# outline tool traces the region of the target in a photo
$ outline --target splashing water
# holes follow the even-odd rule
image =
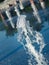
[[[6,14],[9,19],[10,23],[13,29],[14,27],[15,29],[14,24],[14,22],[13,24],[12,19],[10,15],[9,11],[6,10]]]
[[[39,24],[40,22],[41,24],[41,19],[39,15],[38,11],[35,5],[34,4],[33,2],[31,5],[31,6],[34,12],[35,13],[33,13],[36,18],[37,18]]]
[[[26,52],[26,53],[30,55],[30,59],[28,61],[28,65],[34,65],[31,63],[33,59],[32,58],[34,55],[35,59],[35,61],[38,63],[35,65],[47,65],[47,64],[44,57],[42,53],[41,53],[45,45],[43,39],[42,34],[36,31],[32,30],[30,26],[29,21],[26,21],[26,16],[24,15],[20,15],[22,16],[18,17],[17,22],[18,36],[17,38],[20,43],[21,41],[21,43],[23,46]],[[32,45],[35,44],[36,41],[36,44],[41,45],[39,46],[40,48],[38,52],[35,48],[36,47]],[[24,45],[23,40],[27,41],[26,42]],[[32,41],[30,37],[30,36],[32,36]]]
[[[19,3],[20,1],[19,6],[22,11],[24,8],[24,7],[21,0],[19,1]]]
[[[17,14],[17,16],[20,16],[20,13],[17,7],[15,5],[15,11]]]
[[[47,16],[47,14],[48,14],[46,9],[45,2],[43,1],[41,2],[40,0],[40,3],[45,15]]]
[[[46,8],[45,5],[45,3],[44,2],[40,2],[41,4],[41,6],[44,10]]]

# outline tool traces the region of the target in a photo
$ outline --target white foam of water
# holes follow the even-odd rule
[[[41,33],[37,32],[36,31],[35,39],[36,37],[36,42],[35,40],[33,41],[38,43],[36,44],[40,44],[40,52],[42,52],[42,51],[45,46],[44,41],[42,40],[44,40]]]
[[[35,5],[33,4],[31,4],[31,8],[32,7],[34,12],[33,13],[35,17],[36,17],[39,23],[41,23],[41,19],[39,15],[38,11]]]
[[[28,62],[30,62],[27,64],[32,65],[33,65],[31,62],[32,59],[33,61],[32,56],[34,56],[37,63],[37,65],[47,65],[47,64],[44,57],[42,53],[41,53],[45,45],[43,41],[43,38],[41,34],[36,31],[31,30],[30,26],[29,25],[29,21],[26,21],[26,16],[25,15],[21,15],[19,18],[18,16],[17,23],[18,34],[19,32],[18,37],[19,38],[17,38],[20,43],[21,41],[21,43],[23,46],[27,54],[28,53],[29,54],[31,58],[30,58]],[[36,43],[40,45],[40,51],[39,52],[35,49],[35,45],[34,47],[33,44],[34,42],[38,42]],[[30,35],[31,35],[36,38],[34,41],[31,41],[30,37],[29,36]],[[24,37],[26,41],[26,43],[25,45],[22,41],[23,38],[21,37]],[[28,35],[28,32],[30,32],[30,34]],[[32,33],[35,32],[35,35]]]
[[[32,65],[31,60],[32,62],[32,56],[28,61],[28,65]]]
[[[9,19],[10,23],[12,27],[13,29],[14,27],[14,22],[13,24],[12,19],[10,15],[9,11],[6,10],[6,14]]]

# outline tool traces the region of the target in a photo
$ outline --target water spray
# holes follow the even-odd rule
[[[45,6],[45,2],[43,0],[39,0],[42,8],[45,9],[46,7]]]
[[[44,13],[46,16],[47,18],[47,16],[48,12],[47,14],[48,10],[47,12],[44,0],[39,0],[42,8],[44,12]]]
[[[4,21],[4,17],[0,11],[0,17],[1,17],[3,22],[6,27],[8,27],[8,26],[5,20]]]
[[[6,10],[5,12],[7,16],[9,19],[10,23],[13,29],[14,27],[15,29],[14,24],[12,21],[12,20],[9,10]]]
[[[30,0],[31,6],[34,12],[33,13],[36,18],[37,18],[39,24],[40,22],[41,24],[41,19],[39,15],[38,11],[35,5],[33,0]]]
[[[22,5],[22,0],[19,0],[19,5],[21,10],[25,9],[24,8],[23,3]]]
[[[37,63],[36,65],[47,65],[47,63],[46,63],[45,59],[42,53],[41,52],[43,49],[42,45],[44,45],[43,40],[42,40],[42,36],[40,37],[40,34],[38,32],[31,30],[30,26],[29,26],[29,21],[26,21],[26,16],[25,15],[21,15],[20,17],[18,17],[18,19],[17,19],[18,38],[17,39],[18,39],[18,41],[22,44],[27,54],[28,53],[30,55],[31,58],[29,59],[30,60],[29,65],[34,65],[31,63],[31,60],[32,60],[32,56],[34,56]],[[40,45],[40,49],[39,52],[35,49],[35,46],[33,46],[34,42],[33,41],[32,42],[29,36],[32,35],[32,37],[35,37],[36,39],[34,39],[35,42],[37,42],[37,44],[39,44]],[[23,43],[22,40],[24,39],[22,37],[24,37],[25,40],[26,40],[26,44]],[[41,38],[39,43],[39,39],[36,38]],[[33,34],[34,31],[35,35]],[[29,50],[27,51],[27,49]],[[31,32],[30,32],[31,31]],[[29,34],[30,33],[30,34]],[[28,34],[29,34],[29,35]],[[33,40],[33,39],[32,39]],[[38,41],[37,41],[38,40]],[[40,43],[41,42],[41,43]],[[42,48],[42,49],[41,49]]]
[[[18,8],[18,4],[15,2],[14,1],[15,7],[14,5],[15,11],[18,17],[20,16],[20,13]]]

